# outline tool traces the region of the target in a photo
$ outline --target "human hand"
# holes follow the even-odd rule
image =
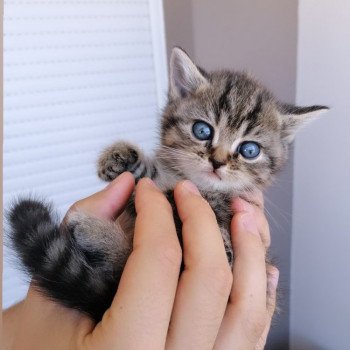
[[[230,299],[231,303],[237,300],[237,304],[242,304],[236,308],[241,311],[229,311],[229,305],[225,316],[227,321],[223,323],[218,338],[222,349],[250,349],[259,350],[264,349],[276,306],[276,293],[279,276],[279,270],[269,263],[265,263],[266,269],[266,275],[262,263],[262,245],[264,249],[264,259],[271,242],[269,225],[264,213],[264,200],[261,192],[257,192],[250,197],[248,202],[240,198],[234,198],[232,205],[234,216],[231,225],[232,237],[235,259],[233,269],[233,287]],[[263,283],[265,273],[267,280],[267,286]],[[242,336],[242,345],[237,341]],[[237,293],[233,292],[236,283]],[[256,237],[259,233],[260,240]],[[238,328],[236,323],[241,324]]]
[[[171,208],[164,196],[149,180],[141,180],[136,189],[136,202],[137,216],[133,251],[127,263],[114,300],[101,322],[96,325],[89,319],[74,311],[66,309],[47,300],[32,288],[21,307],[21,321],[18,327],[14,349],[114,349],[165,349],[199,349],[214,348],[253,349],[265,340],[261,333],[268,328],[275,292],[270,292],[272,302],[266,307],[266,293],[265,246],[261,237],[269,238],[262,213],[252,216],[249,212],[252,206],[241,200],[235,200],[234,208],[237,213],[232,222],[233,233],[232,238],[236,257],[232,275],[227,263],[224,247],[214,214],[209,206],[188,182],[180,183],[175,190],[175,199],[183,225],[183,255],[185,268],[179,279],[182,254],[175,230]],[[121,211],[133,189],[133,180],[130,174],[123,174],[104,190],[84,200],[77,202],[73,207],[103,219],[113,219]],[[239,205],[248,205],[237,209],[237,201]],[[257,225],[252,224],[256,216]]]

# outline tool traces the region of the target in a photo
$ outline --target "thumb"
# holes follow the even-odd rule
[[[124,210],[125,206],[133,191],[135,186],[135,181],[133,176],[130,172],[125,172],[120,175],[102,190],[88,197],[77,202],[71,207],[70,211],[78,210],[100,219],[112,220],[119,216],[122,211]]]

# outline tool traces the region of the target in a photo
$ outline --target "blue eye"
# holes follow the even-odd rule
[[[196,138],[200,140],[207,140],[212,139],[212,133],[213,135],[212,127],[206,123],[201,121],[197,122],[195,122],[192,128],[193,133]]]
[[[253,159],[257,157],[260,153],[260,147],[257,143],[249,141],[248,142],[244,142],[239,146],[238,151],[244,158],[249,159]]]

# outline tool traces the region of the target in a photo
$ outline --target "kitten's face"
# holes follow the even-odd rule
[[[245,74],[225,71],[217,72],[207,75],[198,69],[180,49],[174,49],[171,64],[169,103],[164,113],[161,132],[163,149],[162,157],[173,170],[185,178],[189,179],[202,189],[242,192],[265,187],[286,160],[288,145],[292,138],[293,132],[299,121],[301,113],[297,113],[293,121],[288,119],[291,115],[286,106],[278,105],[268,91],[254,80]],[[312,112],[322,107],[303,108],[303,115],[307,112]],[[287,113],[287,116],[283,115],[283,107]]]
[[[176,103],[170,103],[165,113],[163,125],[163,144],[171,149],[169,153],[174,164],[183,175],[201,187],[215,189],[226,190],[233,189],[239,191],[263,186],[270,180],[272,175],[279,167],[286,157],[286,148],[281,139],[281,122],[274,103],[268,94],[253,81],[244,75],[225,73],[213,74],[210,84],[193,94]]]

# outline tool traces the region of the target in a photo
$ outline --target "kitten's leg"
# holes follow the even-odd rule
[[[131,237],[126,237],[119,225],[108,221],[100,221],[77,212],[70,215],[61,226],[52,213],[51,207],[41,202],[30,200],[22,200],[15,205],[9,213],[10,235],[12,243],[28,273],[31,275],[34,285],[49,298],[69,308],[73,308],[87,314],[96,321],[100,320],[103,314],[110,305],[114,296],[124,267],[131,250]]]
[[[92,262],[104,268],[105,270],[113,268],[121,269],[125,266],[126,261],[132,250],[132,236],[126,234],[123,230],[118,221],[114,222],[115,221],[100,220],[94,217],[91,217],[81,212],[73,212],[66,218],[64,230],[67,230],[75,239],[80,249],[92,259]]]
[[[117,142],[104,150],[98,161],[98,175],[102,180],[111,181],[124,172],[127,171],[131,172],[135,176],[136,181],[143,177],[149,177],[153,179],[157,174],[157,169],[155,165],[151,160],[144,156],[143,152],[136,146],[126,142]]]

